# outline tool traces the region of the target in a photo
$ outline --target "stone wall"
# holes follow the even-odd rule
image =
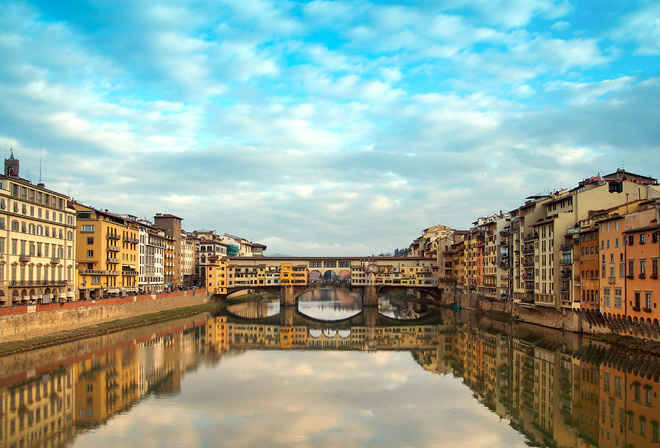
[[[571,332],[595,335],[612,333],[646,339],[660,341],[660,325],[646,322],[638,322],[624,319],[604,317],[598,313],[567,309],[558,310],[553,307],[534,305],[517,304],[510,301],[493,300],[474,293],[463,293],[459,291],[447,290],[440,299],[440,304],[447,306],[455,304],[464,309],[480,312],[502,312],[513,316],[524,322],[554,329]]]
[[[96,300],[55,303],[44,305],[18,306],[14,307],[0,308],[0,343],[31,339],[45,336],[64,331],[69,331],[106,322],[149,314],[167,310],[203,304],[208,302],[208,293],[203,289],[198,289],[159,294],[134,296]]]

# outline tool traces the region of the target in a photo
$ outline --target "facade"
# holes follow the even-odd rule
[[[6,306],[24,304],[48,303],[52,301],[76,300],[75,286],[76,224],[75,212],[70,206],[69,198],[65,195],[46,189],[43,183],[34,184],[19,177],[19,162],[12,154],[9,159],[5,160],[5,170],[0,179],[0,304]]]
[[[168,240],[162,229],[159,229],[144,221],[139,221],[139,278],[138,287],[140,292],[145,293],[153,293],[162,292],[165,287],[165,252],[168,244]]]
[[[138,293],[138,271],[139,255],[138,251],[139,239],[139,226],[137,221],[108,212],[99,210],[74,202],[73,206],[76,211],[77,219],[77,228],[76,233],[78,241],[76,255],[78,266],[78,290],[80,299],[100,298]]]
[[[196,242],[197,238],[182,232],[181,239],[181,274],[182,278],[181,281],[183,286],[188,287],[195,284],[196,264],[197,255],[196,257],[197,246]]]
[[[166,283],[174,287],[178,287],[182,285],[181,262],[181,256],[182,252],[181,245],[182,223],[183,219],[171,214],[167,214],[157,213],[154,217],[154,226],[160,229],[164,230],[165,234],[170,240],[172,246],[171,251],[167,253],[166,268]]]
[[[226,295],[228,286],[227,275],[227,258],[214,255],[208,257],[205,269],[206,288],[209,293],[213,294]]]

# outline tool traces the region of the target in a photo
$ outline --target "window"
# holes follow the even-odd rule
[[[615,307],[620,308],[622,307],[622,289],[620,288],[615,288],[615,292],[614,305]]]
[[[86,233],[90,233],[94,232],[94,225],[82,225],[81,228],[81,232]]]
[[[628,260],[628,275],[629,277],[633,277],[634,275],[634,260]]]
[[[656,279],[658,275],[658,259],[652,259],[652,275],[655,276]]]
[[[646,385],[644,388],[645,405],[651,407],[652,407],[653,390],[651,386]]]
[[[94,244],[94,238],[92,237],[87,237],[87,244],[90,245]]]
[[[610,305],[610,288],[604,288],[603,291],[603,306],[605,306],[609,307]]]
[[[646,274],[646,260],[644,259],[640,259],[640,278]]]
[[[87,258],[93,258],[94,254],[93,250],[88,250],[87,253]]]
[[[628,245],[632,246],[633,244],[634,246],[634,235],[629,235],[628,238]]]
[[[610,391],[610,374],[606,372],[604,372],[603,375],[603,391],[609,393]]]
[[[642,416],[639,417],[640,429],[640,435],[643,437],[647,436],[646,435],[646,419]]]
[[[652,298],[652,292],[650,291],[645,291],[645,308],[650,311],[651,310],[653,305]]]
[[[640,244],[645,244],[645,235],[646,237],[645,233],[641,233],[639,239]]]

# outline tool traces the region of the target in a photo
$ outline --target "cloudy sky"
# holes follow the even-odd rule
[[[656,1],[460,0],[404,2],[336,1],[295,2],[255,0],[226,1],[0,1],[0,146],[8,158],[11,147],[21,162],[21,176],[67,194],[88,205],[149,218],[159,211],[183,217],[185,230],[212,229],[237,235],[268,245],[267,254],[312,255],[372,255],[407,246],[427,227],[440,223],[465,230],[478,217],[517,207],[529,195],[576,185],[580,179],[619,168],[660,178],[660,3]]]

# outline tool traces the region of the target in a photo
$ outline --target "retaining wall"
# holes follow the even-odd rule
[[[474,293],[463,293],[458,291],[448,290],[440,298],[440,304],[448,306],[455,304],[462,308],[479,312],[492,311],[505,313],[513,316],[524,322],[564,331],[593,335],[610,333],[652,340],[660,341],[660,325],[646,322],[636,322],[624,319],[603,317],[598,313],[569,309],[556,310],[556,308],[547,306],[518,304],[510,301],[493,300]]]
[[[46,336],[54,333],[73,330],[115,320],[129,318],[162,311],[207,303],[209,299],[208,294],[205,289],[198,289],[157,294],[80,301],[0,308],[0,343],[31,339]]]

